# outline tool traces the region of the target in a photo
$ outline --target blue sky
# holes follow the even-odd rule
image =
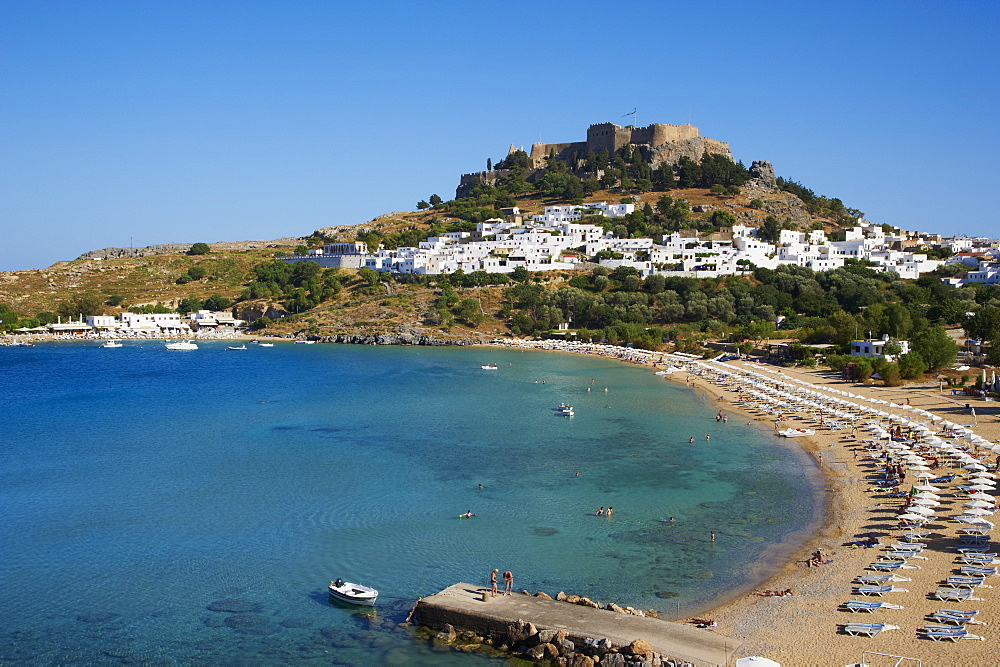
[[[707,136],[728,142],[738,160],[770,159],[779,174],[861,210],[874,221],[933,232],[998,235],[995,212],[1000,4],[992,2],[631,2],[618,5],[600,2],[411,2],[6,0],[0,11],[0,270],[38,268],[102,247],[272,238],[307,234],[318,227],[365,222],[384,212],[410,209],[434,192],[451,199],[460,173],[484,169],[486,158],[502,159],[510,144],[582,140],[591,122],[630,122],[621,116],[637,107],[639,124],[692,122]]]

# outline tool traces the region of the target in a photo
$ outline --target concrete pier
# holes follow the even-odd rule
[[[457,628],[472,631],[482,636],[504,636],[509,624],[521,621],[530,622],[538,629],[564,630],[570,640],[580,645],[585,638],[608,639],[617,646],[625,646],[636,639],[644,639],[666,658],[685,661],[697,665],[726,665],[738,646],[726,638],[717,636],[710,631],[648,617],[642,617],[520,594],[492,597],[482,587],[466,583],[458,583],[438,593],[419,600],[413,615],[419,624],[440,629],[446,622]]]

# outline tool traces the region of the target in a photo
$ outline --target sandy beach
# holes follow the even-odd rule
[[[574,346],[541,341],[530,348],[596,354],[662,369],[666,366],[684,367],[663,377],[714,397],[723,413],[738,414],[771,427],[777,415],[760,409],[759,396],[749,391],[737,392],[738,385],[717,372],[687,372],[705,366],[757,373],[768,386],[815,393],[842,401],[841,410],[851,410],[852,418],[836,417],[826,410],[788,408],[777,427],[815,430],[815,434],[793,439],[813,455],[828,484],[827,519],[811,541],[757,591],[792,590],[791,596],[761,596],[751,592],[698,616],[715,622],[713,631],[741,645],[734,657],[763,656],[786,665],[847,665],[861,663],[865,650],[917,659],[932,665],[996,665],[989,646],[1000,637],[1000,594],[984,586],[973,590],[978,601],[940,601],[932,595],[951,576],[961,576],[958,530],[963,526],[951,517],[963,513],[968,494],[957,487],[967,482],[972,472],[962,468],[963,463],[924,446],[927,437],[937,435],[978,455],[993,472],[997,456],[983,446],[968,448],[970,432],[941,432],[941,424],[954,423],[993,443],[1000,435],[997,403],[950,393],[929,383],[887,388],[846,383],[827,371],[779,368],[742,361],[705,364],[669,355],[601,346]],[[876,438],[875,423],[885,428],[903,426],[900,438],[922,434],[923,438],[911,446],[923,452],[932,476],[958,475],[953,481],[935,484],[939,500],[931,519],[923,526],[922,551],[894,574],[908,580],[889,583],[897,589],[881,597],[858,594],[859,576],[880,574],[869,565],[888,556],[890,545],[899,542],[904,531],[897,518],[907,498],[878,492],[877,480],[883,476],[887,438]],[[929,615],[941,609],[977,610],[984,624],[967,624],[966,631],[984,639],[932,640],[923,633],[924,626],[943,624]],[[870,637],[848,635],[842,628],[848,623],[886,623],[896,627]],[[844,603],[854,600],[886,603],[903,607],[856,613],[847,610]],[[899,490],[906,491],[921,481],[908,469]],[[896,659],[864,655],[868,665],[895,665]],[[880,544],[869,547],[849,545],[875,535]],[[818,550],[827,562],[813,566],[807,561]],[[920,432],[907,425],[924,424],[931,430]],[[847,407],[848,403],[873,412],[863,413]],[[935,420],[917,410],[924,410],[941,419]]]

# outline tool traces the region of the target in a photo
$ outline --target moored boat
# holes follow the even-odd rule
[[[259,347],[266,347],[271,348],[269,347],[274,347],[274,343],[259,343]]]
[[[329,592],[331,596],[339,600],[359,605],[368,606],[374,606],[376,600],[378,595],[378,591],[370,587],[358,584],[343,581],[339,578],[335,581],[331,581],[329,585]]]
[[[197,344],[190,340],[184,340],[182,341],[169,342],[164,345],[167,350],[197,350],[198,348]]]
[[[108,340],[101,345],[102,348],[118,348],[123,347],[122,341],[118,340]]]
[[[498,369],[498,366],[494,364],[490,364],[486,365],[482,365],[481,368],[485,370],[494,370]]]
[[[797,437],[810,436],[815,434],[815,431],[811,429],[793,428],[790,428],[779,431],[779,434],[785,437]]]
[[[238,346],[227,346],[228,351],[229,350],[246,350],[247,348],[245,344],[244,345]]]

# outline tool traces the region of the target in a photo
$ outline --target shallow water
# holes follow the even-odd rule
[[[0,540],[0,573],[5,589],[0,608],[0,660],[7,662],[334,662],[351,664],[471,662],[473,657],[438,653],[396,628],[417,598],[459,581],[483,583],[490,569],[513,570],[516,589],[563,591],[674,615],[694,611],[754,578],[769,548],[809,528],[821,513],[816,469],[802,451],[734,418],[726,425],[715,422],[716,405],[643,369],[599,358],[502,349],[282,345],[232,352],[222,343],[203,343],[197,352],[166,352],[160,343],[127,343],[121,349],[100,349],[93,343],[0,348],[0,409],[6,418],[0,462],[0,502],[6,527]],[[324,585],[337,575],[381,590],[377,618],[329,604]],[[576,407],[574,418],[559,417],[552,408],[564,401]],[[615,508],[613,519],[593,515],[600,506]],[[476,518],[457,518],[470,508]]]

